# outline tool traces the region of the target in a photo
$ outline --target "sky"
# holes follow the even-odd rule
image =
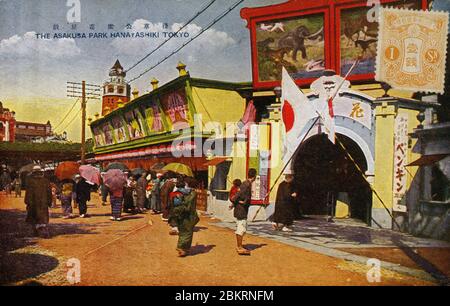
[[[175,31],[191,17],[207,4],[211,0],[80,0],[80,20],[76,30],[72,30],[67,18],[67,14],[71,7],[67,6],[68,0],[0,0],[0,99],[5,106],[15,110],[17,119],[44,122],[50,120],[55,127],[75,101],[66,97],[66,82],[86,80],[88,83],[101,84],[107,79],[109,70],[117,58],[126,70],[164,40],[161,33],[159,38],[122,38],[52,39],[54,33],[103,33],[144,31],[151,32]],[[281,0],[246,0],[220,21],[177,54],[159,66],[131,84],[133,89],[137,88],[141,94],[149,91],[151,78],[155,77],[163,84],[177,77],[178,73],[175,67],[180,60],[187,65],[187,69],[193,77],[216,79],[227,81],[251,81],[251,67],[249,34],[245,21],[238,15],[242,7],[262,6],[285,2]],[[156,63],[171,51],[192,37],[237,1],[218,0],[197,18],[183,31],[189,34],[189,38],[174,38],[140,65],[128,72],[127,79],[131,79],[147,68]],[[76,120],[66,129],[70,139],[79,140],[80,120]],[[100,108],[101,101],[88,101],[88,116],[92,117]],[[78,105],[64,123],[60,125],[60,131],[78,111]],[[35,34],[50,33],[50,39],[38,39]],[[113,24],[115,29],[108,29],[108,24]],[[129,23],[134,29],[126,28]],[[56,24],[60,30],[53,30]],[[94,24],[95,30],[89,28]]]
[[[72,30],[67,18],[67,14],[71,7],[67,6],[67,2],[79,2],[75,0],[0,0],[0,100],[5,106],[15,110],[17,120],[40,122],[50,120],[54,127],[59,124],[58,131],[66,130],[70,139],[80,141],[80,120],[69,121],[78,113],[78,105],[63,123],[59,123],[75,101],[66,97],[66,82],[86,80],[88,83],[101,84],[107,79],[109,69],[118,58],[126,70],[164,40],[161,31],[175,31],[211,0],[80,0],[80,19],[76,30]],[[240,16],[240,10],[244,7],[254,7],[286,2],[283,0],[246,0],[220,21],[181,51],[153,70],[131,84],[133,89],[137,88],[141,94],[150,91],[150,81],[154,76],[163,84],[177,77],[178,73],[175,67],[180,60],[187,65],[187,69],[193,77],[214,79],[226,81],[251,81],[250,38],[246,23]],[[184,31],[189,34],[189,38],[175,38],[127,74],[127,79],[131,79],[147,68],[155,64],[171,51],[192,37],[233,4],[235,0],[216,0],[214,4],[188,26]],[[160,32],[160,38],[88,38],[38,39],[35,34],[50,33],[51,38],[56,33],[109,33],[126,31],[131,32]],[[88,118],[101,110],[101,101],[88,101]],[[435,9],[450,10],[450,0],[435,0]],[[115,29],[108,29],[108,24],[113,24]],[[131,30],[126,28],[128,24],[132,26]],[[60,30],[55,30],[53,26],[58,26]],[[95,30],[89,28],[94,24]]]

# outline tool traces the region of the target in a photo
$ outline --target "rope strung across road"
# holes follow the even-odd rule
[[[84,258],[94,253],[115,242],[132,234],[148,226],[149,225],[153,225],[153,223],[151,219],[147,222],[147,223],[139,227],[132,230],[126,234],[121,236],[106,243],[90,251],[83,255],[83,259]]]
[[[398,228],[398,229],[402,228],[400,226],[395,219],[390,210],[389,210],[384,202],[378,193],[369,181],[367,177],[363,171],[348,151],[340,139],[336,136],[336,139],[340,146],[343,148],[344,152],[353,163],[358,171],[367,183],[368,183],[369,187],[378,199],[387,212],[391,218],[392,220]]]

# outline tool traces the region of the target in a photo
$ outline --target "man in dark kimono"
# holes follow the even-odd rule
[[[142,211],[146,211],[145,210],[146,192],[147,184],[148,183],[146,177],[148,175],[144,172],[139,178],[137,181],[135,190],[136,190],[136,205],[138,210],[142,212]]]
[[[175,183],[175,179],[170,176],[168,172],[165,175],[165,181],[163,185],[162,184],[160,192],[161,202],[161,207],[162,213],[161,217],[163,221],[168,221],[171,207],[170,206],[169,195],[174,189],[176,185]],[[172,224],[172,228],[176,226],[176,224]]]
[[[38,235],[45,238],[49,238],[49,233],[46,225],[49,223],[49,208],[52,204],[52,196],[49,179],[45,178],[40,166],[34,166],[31,174],[27,177],[26,184],[26,188],[25,201],[27,212],[26,222],[32,226],[33,233],[36,237]]]
[[[237,243],[237,253],[240,255],[249,255],[251,252],[243,247],[243,237],[247,229],[247,222],[248,212],[251,200],[251,190],[252,184],[256,178],[256,171],[253,167],[248,170],[247,180],[242,183],[239,190],[234,198],[235,200],[233,204],[234,208],[234,216],[236,219],[236,231],[235,231]]]
[[[76,201],[78,204],[80,217],[83,218],[87,217],[87,202],[91,200],[90,194],[91,192],[91,184],[87,183],[85,179],[81,177],[77,177],[75,187]]]
[[[161,188],[162,175],[161,173],[157,173],[156,178],[153,182],[153,186],[152,188],[150,202],[151,200],[151,205],[150,207],[153,214],[157,214],[161,213],[161,198],[160,194]]]
[[[107,198],[110,192],[109,193],[109,188],[105,185],[103,181],[103,177],[105,173],[103,172],[102,171],[101,176],[102,180],[100,185],[100,189],[102,202],[102,206],[106,206]]]
[[[295,216],[295,206],[297,194],[293,182],[293,175],[289,173],[290,174],[285,174],[285,180],[279,185],[276,198],[275,207],[275,211],[273,217],[273,221],[272,225],[275,230],[281,230],[285,232],[290,232],[293,230],[290,227],[293,223]]]
[[[8,195],[8,188],[11,183],[11,177],[8,170],[6,169],[5,168],[0,176],[0,190],[6,190]]]

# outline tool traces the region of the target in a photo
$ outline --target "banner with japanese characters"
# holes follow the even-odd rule
[[[393,192],[393,210],[400,212],[406,212],[407,210],[406,204],[404,198],[406,192],[407,184],[407,174],[405,166],[407,165],[408,135],[408,118],[407,114],[399,113],[395,119],[394,136],[394,169]]]
[[[253,168],[257,171],[257,176],[252,185],[252,204],[268,204],[269,196],[268,192],[270,188],[270,159],[271,143],[270,139],[271,135],[271,124],[260,123],[251,125],[249,130],[248,149],[248,169]]]

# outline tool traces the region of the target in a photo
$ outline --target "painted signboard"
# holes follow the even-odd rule
[[[111,123],[113,130],[114,135],[114,139],[116,143],[121,143],[129,140],[126,131],[124,122],[121,116],[116,116],[111,119]]]
[[[256,35],[258,71],[258,78],[260,82],[280,80],[283,65],[295,79],[319,77],[325,68],[324,37],[324,19],[322,14],[318,14],[285,19],[273,20],[269,22],[263,22],[257,23],[256,30]]]
[[[163,114],[159,105],[159,103],[151,101],[153,102],[149,105],[142,105],[141,108],[143,114],[144,112],[145,116],[145,120],[148,128],[151,134],[163,132],[165,130]]]
[[[186,95],[184,87],[177,90],[164,94],[161,98],[161,105],[165,115],[168,125],[168,130],[176,130],[188,128],[193,126],[193,118]]]
[[[252,204],[268,204],[269,198],[268,192],[270,188],[270,157],[271,143],[270,139],[271,135],[271,124],[263,123],[251,125],[249,130],[248,149],[248,154],[247,158],[248,162],[247,169],[254,168],[257,172],[257,176],[252,185]]]
[[[406,192],[407,182],[407,174],[405,166],[407,165],[408,161],[407,157],[408,145],[408,118],[407,114],[403,114],[399,113],[395,119],[394,150],[394,165],[393,198],[393,210],[400,212],[406,212],[407,207],[404,200],[404,196]]]
[[[101,125],[101,130],[104,137],[104,144],[106,145],[110,145],[114,143],[113,135],[111,127],[108,121],[105,123]]]
[[[92,129],[94,137],[95,144],[97,147],[104,146],[105,144],[104,137],[102,132],[100,128],[101,127],[96,127]]]
[[[349,80],[368,81],[373,81],[375,76],[375,67],[378,36],[378,11],[380,7],[395,7],[405,9],[420,9],[424,10],[428,8],[428,0],[375,0],[371,1],[355,0],[332,0],[312,1],[292,0],[288,2],[262,8],[244,8],[241,12],[241,17],[247,20],[252,42],[252,65],[253,87],[258,88],[272,88],[280,85],[281,77],[281,66],[285,67],[298,85],[308,85],[316,78],[322,75],[323,69],[331,69],[342,75],[346,74],[354,62],[359,58],[359,63],[349,76]]]
[[[125,113],[124,118],[125,116],[125,121],[127,126],[130,137],[130,139],[136,139],[144,137],[144,131],[142,117],[139,113],[139,109],[135,107],[135,109],[129,111]]]
[[[371,6],[358,6],[360,7],[345,8],[340,11],[340,33],[339,37],[340,45],[340,71],[341,75],[346,75],[349,69],[358,58],[360,59],[359,63],[351,73],[351,75],[366,75],[375,73],[375,65],[377,52],[378,32],[379,25],[376,16],[371,18]],[[420,9],[421,5],[420,1],[414,0],[409,0],[398,2],[398,1],[385,4],[385,5],[394,6],[399,8]]]

